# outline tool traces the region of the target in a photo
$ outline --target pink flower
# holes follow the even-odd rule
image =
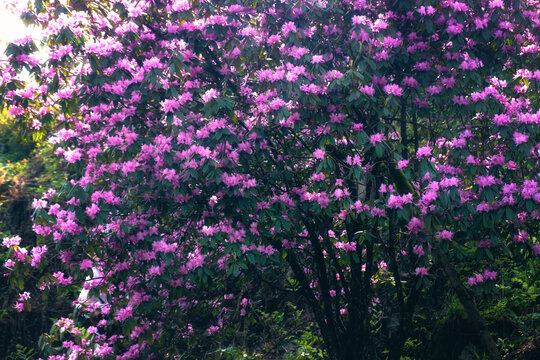
[[[497,182],[496,181],[493,175],[490,175],[486,176],[478,176],[476,182],[479,186],[481,188],[482,188],[493,185]]]
[[[519,243],[526,243],[524,242],[528,239],[529,235],[526,231],[522,230],[521,230],[513,237],[514,242]]]
[[[511,121],[510,117],[506,114],[498,114],[494,116],[493,121],[497,126],[503,126],[508,125]]]
[[[489,2],[489,6],[491,9],[496,8],[504,9],[504,5],[503,0],[492,0]]]
[[[415,275],[423,277],[428,275],[428,269],[425,267],[417,267],[415,270]]]
[[[397,96],[402,96],[403,92],[402,88],[398,85],[396,84],[389,84],[384,86],[384,89],[387,94]]]
[[[441,231],[437,234],[438,238],[446,240],[452,240],[453,234],[453,232],[448,230],[444,230],[442,231]]]
[[[413,197],[414,196],[410,193],[401,196],[397,195],[390,195],[389,199],[388,200],[388,207],[391,208],[397,208],[402,209],[404,204],[408,204],[412,203]]]
[[[428,15],[432,15],[435,13],[436,9],[432,6],[431,5],[426,7],[425,6],[421,6],[418,10],[417,8],[418,13],[424,16]]]
[[[85,259],[81,261],[80,268],[82,270],[86,270],[92,268],[93,264],[93,261],[89,259]]]
[[[427,157],[431,156],[431,149],[428,145],[421,147],[417,150],[416,157],[419,158]]]
[[[70,163],[74,163],[82,158],[82,154],[81,149],[76,148],[78,149],[69,150],[65,151],[64,156],[65,159]]]
[[[403,85],[413,88],[417,87],[419,83],[418,82],[414,77],[410,76],[406,76],[405,78],[404,76],[403,82],[402,80]]]
[[[325,151],[324,151],[321,149],[316,149],[313,154],[313,155],[316,159],[320,159],[320,160],[324,159],[325,155]]]
[[[28,292],[24,292],[20,294],[19,295],[19,300],[17,301],[26,301],[30,299],[31,297],[30,293]]]
[[[286,102],[282,99],[278,97],[276,97],[276,98],[269,102],[269,107],[274,110],[277,110],[286,105]]]
[[[426,88],[426,92],[430,95],[434,95],[439,94],[442,90],[442,86],[438,85],[433,85]]]
[[[85,212],[89,215],[90,218],[94,219],[96,218],[96,214],[98,213],[100,209],[98,205],[94,203],[91,206],[87,207]]]
[[[483,274],[484,279],[489,280],[495,280],[498,272],[485,270]]]
[[[523,184],[522,191],[522,197],[525,199],[529,199],[533,197],[538,190],[538,184],[536,181],[532,180],[525,180]]]
[[[202,96],[202,100],[206,103],[215,98],[217,98],[220,96],[220,92],[217,90],[212,88],[212,89],[207,90]]]
[[[34,199],[32,203],[32,208],[35,209],[42,208],[46,208],[47,206],[47,201],[43,199]]]
[[[397,164],[397,168],[401,170],[405,168],[409,165],[409,160],[399,160]]]
[[[374,95],[375,91],[373,86],[371,85],[365,85],[361,87],[360,86],[359,91],[367,95],[372,96]]]
[[[407,226],[408,230],[413,233],[416,234],[422,229],[424,225],[422,221],[419,219],[415,217],[412,217]]]
[[[519,145],[528,141],[529,136],[525,134],[515,131],[513,134],[513,138],[516,145]]]
[[[321,55],[313,55],[311,62],[313,64],[319,63],[323,63],[324,61],[324,57]]]
[[[166,99],[161,103],[163,111],[166,113],[171,112],[179,108],[180,104],[178,100],[176,99]]]
[[[42,245],[44,246],[37,246],[32,249],[31,254],[31,258],[32,258],[31,262],[31,266],[33,267],[37,267],[39,263],[40,263],[43,256],[48,250],[46,245]]]
[[[14,306],[14,307],[18,312],[22,312],[24,309],[24,304],[20,302],[16,302]]]
[[[2,244],[3,246],[8,247],[16,246],[20,245],[21,240],[22,240],[20,236],[17,235],[12,237],[7,237],[3,239]]]
[[[117,314],[115,318],[118,321],[122,322],[127,319],[132,317],[133,315],[132,310],[133,310],[131,306],[126,306],[128,307],[122,308],[120,309]]]
[[[419,257],[424,256],[425,254],[422,245],[416,244],[418,245],[414,245],[413,250],[414,253]]]
[[[380,133],[377,133],[370,136],[370,143],[374,146],[378,143],[382,142],[384,139],[384,134]]]
[[[291,31],[296,32],[297,29],[294,23],[295,22],[286,22],[282,27],[282,33],[284,37],[287,37]]]

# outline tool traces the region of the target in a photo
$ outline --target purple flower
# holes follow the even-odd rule
[[[519,145],[528,141],[529,136],[525,134],[515,131],[513,134],[513,138],[516,145]]]
[[[432,153],[431,154],[431,149],[428,145],[421,147],[418,149],[416,154],[417,158],[429,157]]]
[[[418,276],[423,277],[428,275],[428,269],[425,267],[417,267],[415,270],[415,275]]]
[[[409,160],[399,160],[397,164],[397,168],[401,170],[404,168],[406,168],[409,164]]]
[[[324,151],[321,149],[316,149],[313,154],[313,155],[316,159],[320,159],[320,160],[324,159],[325,155],[325,151]]]
[[[407,226],[408,230],[413,233],[417,234],[423,227],[424,226],[423,222],[419,219],[415,217],[412,217]]]
[[[402,96],[403,92],[402,88],[398,85],[396,84],[389,84],[384,86],[384,89],[387,94],[397,96]]]
[[[207,90],[202,96],[202,100],[206,103],[215,98],[217,98],[220,96],[220,92],[217,90],[212,88],[212,89]]]
[[[440,231],[437,235],[440,239],[449,240],[449,241],[452,240],[453,234],[453,232],[448,230],[442,230],[444,231]]]
[[[485,270],[483,274],[484,279],[489,280],[495,280],[498,272]]]
[[[370,136],[370,143],[374,146],[378,143],[382,142],[384,139],[384,134],[380,133],[377,133]]]

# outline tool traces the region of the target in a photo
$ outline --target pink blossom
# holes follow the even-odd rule
[[[337,242],[336,242],[334,246],[338,249],[341,249],[347,252],[351,251],[352,252],[356,251],[356,243]]]
[[[489,2],[489,6],[491,9],[496,8],[504,9],[504,5],[503,0],[492,0]]]
[[[316,149],[313,154],[313,155],[316,159],[320,159],[320,160],[324,159],[325,155],[325,151],[321,149]]]
[[[508,115],[503,113],[504,114],[498,114],[494,116],[493,121],[497,126],[505,126],[509,124],[510,124],[511,121],[509,116]]]
[[[413,246],[413,252],[419,257],[423,256],[425,255],[422,244],[421,246],[418,244]]]
[[[8,269],[13,267],[15,266],[15,262],[11,259],[9,259],[5,261],[4,266],[4,267],[8,268]]]
[[[297,29],[294,23],[294,22],[289,21],[282,26],[281,30],[284,37],[287,37],[291,31],[296,32]]]
[[[22,240],[20,236],[16,235],[12,237],[5,237],[2,242],[2,245],[6,247],[10,247],[19,246],[21,241]]]
[[[417,267],[415,270],[415,275],[418,276],[423,277],[428,275],[428,269],[425,267]]]
[[[81,261],[80,268],[82,270],[87,270],[93,267],[93,261],[89,259],[85,259]]]
[[[403,160],[399,160],[397,163],[397,168],[401,170],[405,168],[409,165],[409,160],[405,160],[405,159]]]
[[[32,208],[35,209],[42,208],[46,208],[47,206],[47,201],[43,199],[34,199],[32,203]]]
[[[437,234],[438,238],[446,240],[452,240],[453,234],[453,232],[448,230],[442,230]]]
[[[436,10],[433,6],[429,5],[430,6],[422,6],[419,8],[417,10],[418,13],[424,16],[428,15],[432,15],[435,14]]]
[[[202,101],[206,103],[212,100],[213,99],[217,98],[220,96],[220,92],[217,90],[212,88],[208,90],[202,95]]]
[[[386,215],[386,211],[384,209],[376,208],[378,207],[373,207],[370,211],[373,217],[384,217]]]
[[[528,141],[529,136],[525,134],[515,131],[513,134],[513,138],[516,145],[519,145]]]
[[[416,234],[422,229],[424,225],[422,221],[419,219],[415,217],[412,217],[407,226],[408,230],[413,233]]]
[[[414,196],[410,193],[401,196],[397,195],[390,195],[389,199],[388,200],[388,207],[391,208],[397,208],[402,209],[404,204],[408,204],[412,203],[413,197]]]
[[[162,108],[165,113],[174,112],[174,110],[178,109],[180,105],[179,101],[176,99],[166,99],[160,104],[162,104]]]
[[[478,187],[482,188],[497,184],[496,183],[496,181],[493,175],[489,175],[485,176],[478,176],[476,180],[476,183],[480,186]]]
[[[385,139],[384,134],[380,133],[377,133],[370,136],[370,142],[372,146],[374,146],[379,143],[380,143]]]
[[[367,95],[372,96],[374,95],[375,91],[374,87],[371,85],[365,85],[361,87],[360,86],[359,91]]]
[[[64,152],[64,158],[70,163],[74,163],[78,161],[82,158],[82,154],[81,149],[77,149],[79,148],[76,149],[68,150]]]
[[[116,320],[122,322],[127,319],[132,317],[133,315],[132,310],[133,310],[131,306],[126,306],[128,307],[122,308],[120,309],[115,317]]]
[[[24,303],[18,302],[16,302],[14,306],[14,307],[18,312],[22,312],[24,309]]]
[[[24,292],[19,294],[19,297],[18,301],[26,301],[30,299],[31,297],[30,293],[28,292]]]
[[[483,274],[484,279],[489,280],[495,280],[498,272],[485,270]]]
[[[431,154],[431,149],[428,145],[418,148],[416,155],[417,158],[429,157],[432,153]]]
[[[403,90],[399,85],[395,84],[389,84],[384,86],[384,89],[387,94],[397,96],[402,96],[403,92]]]
[[[417,87],[419,84],[417,80],[414,77],[410,76],[405,76],[403,80],[402,81],[403,85],[413,88]]]
[[[532,180],[525,180],[523,184],[521,194],[524,199],[529,199],[533,197],[538,190],[538,184],[536,181]]]
[[[513,238],[514,242],[519,243],[525,243],[528,239],[529,235],[526,231],[522,230],[520,230]]]
[[[33,248],[32,247],[31,256],[31,266],[36,268],[41,261],[41,260],[44,254],[47,253],[48,249],[46,245],[42,245],[44,246],[37,246]]]
[[[88,207],[87,207],[85,212],[88,214],[90,218],[95,219],[96,217],[96,215],[100,210],[99,206],[97,204],[93,203],[93,204]]]

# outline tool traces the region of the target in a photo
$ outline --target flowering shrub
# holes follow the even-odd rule
[[[410,333],[415,306],[437,275],[429,273],[433,264],[440,266],[463,305],[490,358],[500,357],[471,296],[470,285],[498,279],[497,259],[509,257],[538,266],[540,120],[538,90],[540,71],[534,67],[538,58],[539,4],[535,1],[269,1],[114,0],[65,2],[34,0],[22,16],[44,28],[41,44],[28,37],[8,46],[9,61],[1,67],[0,92],[11,116],[35,131],[54,130],[48,140],[57,147],[58,160],[70,164],[72,174],[68,188],[46,194],[35,202],[34,228],[41,244],[27,251],[10,238],[2,242],[12,253],[6,263],[12,277],[21,276],[23,269],[59,257],[66,269],[42,276],[41,291],[55,287],[75,289],[84,282],[90,298],[108,295],[106,304],[78,303],[85,316],[58,320],[55,331],[62,336],[62,345],[47,347],[49,359],[80,358],[165,358],[185,352],[196,338],[216,336],[252,308],[240,293],[251,281],[289,276],[288,286],[299,293],[298,302],[313,314],[331,359],[374,358],[386,352],[397,360]],[[395,319],[387,332],[375,324],[388,315]],[[455,265],[467,261],[473,272],[461,275]]]

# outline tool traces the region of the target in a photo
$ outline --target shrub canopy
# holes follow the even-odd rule
[[[408,1],[266,1],[109,0],[50,1],[34,0],[21,16],[43,29],[43,39],[25,38],[8,45],[8,61],[0,65],[0,101],[19,123],[56,146],[59,160],[70,164],[69,186],[46,193],[34,202],[34,228],[40,243],[26,251],[13,236],[2,241],[10,251],[6,264],[13,282],[22,287],[24,268],[41,266],[59,256],[66,268],[42,277],[40,285],[45,293],[54,287],[89,290],[88,297],[107,301],[80,301],[73,319],[61,318],[53,331],[64,341],[42,345],[50,359],[71,358],[163,358],[188,352],[196,340],[218,335],[255,307],[257,300],[245,295],[246,289],[269,283],[298,293],[297,303],[312,313],[332,359],[374,358],[386,352],[398,359],[410,329],[415,308],[434,281],[449,280],[491,357],[499,356],[471,297],[494,292],[505,261],[538,268],[540,203],[539,50],[540,4],[534,0]],[[22,297],[17,305],[21,310],[29,300]]]

